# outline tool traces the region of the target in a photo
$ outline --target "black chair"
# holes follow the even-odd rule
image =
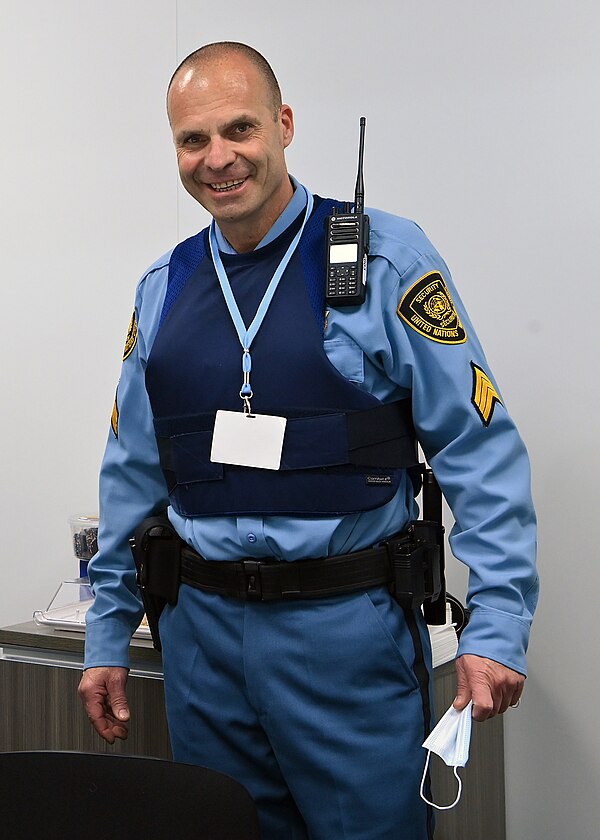
[[[13,840],[160,840],[261,840],[256,807],[248,792],[241,784],[226,775],[201,767],[155,759],[108,754],[68,752],[0,752],[0,835]]]

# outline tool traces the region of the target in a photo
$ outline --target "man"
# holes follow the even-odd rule
[[[346,557],[353,574],[363,575],[362,553],[405,529],[416,514],[412,479],[404,466],[354,458],[338,423],[394,411],[410,397],[417,436],[454,512],[453,551],[471,567],[469,604],[473,614],[459,649],[457,709],[473,701],[473,718],[482,721],[517,703],[524,685],[526,640],[538,590],[534,565],[535,521],[530,495],[528,460],[443,261],[416,224],[372,209],[367,294],[364,305],[324,310],[324,219],[340,204],[314,196],[287,174],[284,152],[294,134],[293,116],[265,59],[244,44],[209,44],[184,60],[170,82],[167,103],[182,184],[213,215],[214,225],[156,262],[139,284],[101,477],[100,551],[89,567],[96,600],[88,616],[85,671],[79,690],[93,726],[109,742],[126,737],[129,713],[125,691],[129,640],[142,615],[127,540],[142,519],[169,507],[169,518],[188,547],[177,605],[164,610],[161,623],[167,711],[175,760],[211,766],[238,778],[258,801],[264,838],[431,838],[431,815],[418,793],[426,753],[420,746],[430,726],[428,633],[420,610],[402,609],[382,584],[344,592],[334,569],[331,589],[309,598],[300,583],[284,586],[306,596],[259,601],[263,571],[248,565],[247,591],[237,598],[198,583],[207,566],[220,581],[227,564],[245,559],[269,560],[286,573],[318,557],[317,580],[329,557]],[[251,434],[233,455],[230,449],[255,421],[268,423],[274,417],[288,423],[284,439],[269,426],[265,455]],[[218,441],[225,454],[210,455]],[[219,425],[232,420],[234,432]]]

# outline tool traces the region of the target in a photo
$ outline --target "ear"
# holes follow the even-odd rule
[[[282,132],[283,148],[287,148],[290,144],[294,135],[294,120],[292,108],[286,104],[282,104],[280,111],[280,121]]]

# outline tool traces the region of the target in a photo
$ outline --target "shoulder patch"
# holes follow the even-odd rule
[[[138,331],[137,328],[136,313],[134,311],[129,325],[123,354],[123,361],[125,361],[131,354],[137,342]]]
[[[111,416],[111,428],[116,439],[118,439],[118,433],[119,413],[117,399],[117,394],[115,394],[114,404]]]
[[[471,400],[485,427],[490,425],[496,404],[504,405],[495,387],[488,376],[483,369],[482,369],[472,361],[470,362],[473,373],[473,388]]]
[[[447,286],[441,274],[436,270],[425,275],[413,284],[404,295],[397,309],[397,314],[418,333],[434,341],[446,344],[460,344],[466,342],[467,336],[461,322]]]

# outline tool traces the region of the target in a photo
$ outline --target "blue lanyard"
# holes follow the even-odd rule
[[[237,332],[239,340],[243,350],[242,361],[243,382],[240,392],[240,396],[244,402],[244,412],[251,413],[250,400],[253,394],[250,382],[251,363],[250,347],[264,319],[282,277],[297,247],[313,207],[313,195],[303,186],[307,200],[304,218],[301,226],[288,248],[270,282],[250,326],[246,327],[236,302],[224,267],[221,258],[216,237],[214,218],[211,223],[209,234],[209,243],[212,260],[228,309]]]

